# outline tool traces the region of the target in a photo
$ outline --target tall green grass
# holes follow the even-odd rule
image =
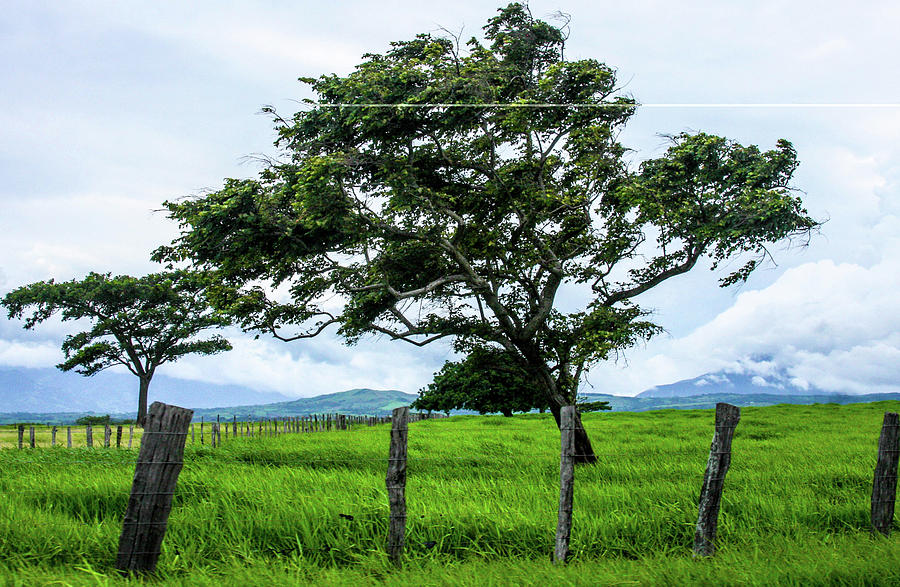
[[[505,585],[510,584],[756,584],[761,585],[834,584],[857,585],[900,584],[900,540],[869,535],[869,502],[882,414],[900,408],[899,403],[744,408],[734,439],[732,464],[725,485],[715,558],[694,561],[691,554],[698,496],[713,430],[712,410],[589,414],[583,418],[601,462],[577,469],[571,563],[562,567],[551,564],[559,481],[559,435],[551,416],[463,417],[411,423],[409,435],[407,553],[403,572],[394,570],[383,552],[389,510],[384,480],[389,439],[388,426],[272,438],[230,438],[220,449],[188,445],[157,575],[148,582],[174,585],[321,584]],[[121,524],[130,489],[136,450],[60,449],[0,450],[0,584],[128,584],[113,569]]]

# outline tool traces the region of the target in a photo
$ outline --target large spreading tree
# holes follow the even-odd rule
[[[422,345],[447,337],[461,353],[500,348],[517,363],[558,420],[560,408],[575,401],[579,383],[588,368],[661,330],[634,301],[635,297],[692,268],[706,255],[714,267],[741,257],[721,279],[723,286],[745,280],[776,241],[807,234],[816,226],[788,185],[798,160],[790,143],[782,139],[768,152],[709,134],[677,134],[666,153],[631,170],[617,137],[637,104],[618,90],[613,69],[596,60],[564,58],[565,34],[557,27],[534,18],[523,4],[510,4],[484,26],[484,40],[472,39],[461,47],[456,40],[423,34],[410,41],[396,42],[386,54],[368,54],[350,75],[301,78],[319,96],[287,120],[270,110],[277,126],[279,154],[255,179],[228,179],[220,190],[201,197],[165,203],[171,217],[181,224],[181,236],[155,253],[157,261],[189,262],[216,275],[209,292],[212,302],[249,330],[267,331],[284,340],[309,339],[333,327],[351,343],[370,333]],[[562,311],[556,298],[563,287],[585,297],[580,310]],[[596,460],[579,420],[576,444],[582,463]]]
[[[11,318],[25,318],[24,328],[30,329],[58,313],[63,321],[88,319],[92,328],[66,337],[62,345],[66,360],[57,366],[64,371],[73,370],[89,377],[114,365],[123,365],[139,379],[137,423],[143,427],[147,412],[148,391],[151,380],[158,367],[188,354],[209,355],[232,349],[230,343],[218,334],[204,339],[196,337],[202,331],[227,325],[229,321],[210,307],[203,294],[206,282],[201,275],[187,271],[170,271],[136,278],[132,276],[91,273],[83,279],[57,283],[53,280],[38,282],[15,289],[1,299]]]

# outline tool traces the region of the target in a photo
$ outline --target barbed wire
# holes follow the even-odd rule
[[[503,466],[507,466],[509,458],[537,460],[547,460],[557,464],[560,459],[560,452],[547,451],[542,453],[499,453],[470,456],[409,456],[406,460],[407,464],[443,462],[456,462]],[[391,460],[387,457],[366,457],[362,456],[344,457],[324,457],[289,459],[275,459],[264,455],[235,458],[225,458],[215,461],[218,465],[269,465],[274,466],[301,465],[327,463],[375,463],[386,464]],[[575,454],[571,458],[597,458],[596,466],[615,459],[619,465],[626,458],[644,458],[651,457],[664,458],[676,456],[688,456],[696,458],[698,462],[705,462],[710,453],[708,449],[685,449],[666,451],[636,451],[611,453]],[[80,460],[50,461],[35,459],[13,459],[1,461],[4,466],[20,464],[60,465],[81,464],[115,464],[125,466],[134,466],[137,462],[130,460],[98,459]],[[744,460],[746,454],[732,452],[719,454],[731,454],[733,458],[732,467],[737,461]],[[868,451],[861,451],[856,455],[874,461],[877,455]],[[820,462],[822,454],[818,453],[799,462]],[[178,463],[184,465],[186,471],[197,462],[189,460]],[[790,462],[798,462],[796,458],[792,458]]]

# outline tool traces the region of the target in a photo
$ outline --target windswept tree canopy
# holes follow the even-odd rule
[[[287,120],[275,114],[280,154],[256,179],[226,181],[222,189],[202,197],[164,204],[183,231],[171,245],[156,250],[156,260],[187,261],[216,275],[210,299],[248,329],[268,331],[285,340],[315,336],[332,324],[351,344],[365,334],[380,334],[421,345],[447,337],[464,353],[479,345],[505,350],[539,386],[554,411],[573,400],[585,368],[659,331],[632,299],[668,279],[688,271],[706,254],[715,264],[743,257],[739,267],[720,278],[723,286],[745,279],[767,254],[767,245],[817,227],[788,185],[798,160],[790,143],[781,139],[771,151],[706,134],[678,134],[665,154],[630,170],[618,136],[637,104],[617,88],[614,70],[595,59],[565,60],[565,36],[559,28],[534,18],[522,4],[510,4],[484,26],[484,37],[459,45],[456,40],[421,34],[411,41],[395,42],[385,54],[368,54],[350,75],[302,78],[319,97]],[[582,289],[585,301],[579,310],[562,312],[556,298],[563,285]],[[271,297],[270,286],[281,286],[288,296]],[[590,454],[582,434],[577,453]]]
[[[25,318],[24,328],[29,329],[58,313],[63,321],[87,319],[93,323],[89,330],[67,336],[62,345],[66,360],[56,367],[66,371],[73,370],[89,377],[114,365],[123,365],[141,380],[137,423],[142,424],[146,415],[147,389],[157,367],[188,354],[208,355],[232,349],[230,343],[218,334],[205,339],[195,338],[202,330],[228,325],[228,320],[210,308],[203,294],[206,282],[200,275],[187,271],[173,271],[137,277],[92,273],[83,279],[58,283],[53,280],[39,282],[18,288],[7,294],[2,301],[10,318]]]

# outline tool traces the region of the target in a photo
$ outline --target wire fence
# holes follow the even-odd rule
[[[549,416],[545,421],[522,423],[495,420],[500,425],[485,425],[490,419],[468,426],[463,419],[453,423],[454,431],[477,441],[467,455],[446,451],[406,446],[406,434],[427,434],[430,424],[426,418],[409,426],[395,420],[391,429],[391,447],[366,443],[352,448],[353,454],[304,454],[308,451],[327,450],[332,442],[273,444],[275,424],[272,435],[230,436],[235,450],[219,450],[223,444],[193,445],[183,459],[145,459],[132,449],[112,448],[70,451],[3,450],[0,488],[4,493],[38,500],[68,488],[52,482],[36,487],[16,487],[15,473],[79,465],[121,468],[123,472],[144,467],[186,467],[189,472],[213,455],[217,465],[254,468],[260,465],[283,467],[363,466],[372,470],[374,493],[361,502],[362,512],[336,514],[345,521],[386,517],[392,533],[386,544],[398,565],[404,541],[402,537],[407,518],[436,520],[443,515],[441,506],[428,512],[408,514],[405,509],[406,474],[454,464],[464,468],[474,465],[486,471],[515,462],[547,470],[546,487],[554,485],[548,470],[560,471],[577,459],[595,458],[602,468],[608,462],[614,471],[607,481],[597,475],[589,493],[595,497],[622,498],[624,491],[657,483],[658,473],[655,468],[677,467],[680,483],[696,483],[705,464],[697,528],[707,525],[699,554],[712,555],[722,487],[731,457],[730,441],[738,422],[721,423],[668,436],[682,439],[686,444],[660,448],[617,445],[616,450],[584,454],[562,444],[562,452],[551,443],[546,450],[503,449],[498,443],[478,447],[478,436],[495,441],[506,436],[523,441],[529,439],[520,433],[528,432],[531,440],[543,439],[543,432],[561,432],[564,438],[582,427],[569,425],[559,428]],[[190,501],[272,500],[301,504],[319,488],[305,488],[298,497],[269,487],[246,486],[255,479],[239,474],[234,477],[245,481],[225,486],[190,477],[176,490],[154,490],[132,489],[129,502],[159,499]],[[896,419],[890,422],[885,414],[871,505],[873,525],[881,533],[890,533],[896,489],[898,451]],[[194,434],[185,427],[184,431],[148,430],[142,436],[164,443],[180,443],[182,450]],[[514,515],[516,505],[481,506],[478,510],[464,513],[466,519],[491,518]],[[791,466],[821,462],[821,452],[788,455]],[[84,487],[85,492],[102,498],[124,490],[111,485]],[[150,525],[164,530],[168,520],[125,520],[122,527]],[[304,431],[296,422],[286,418],[280,434],[299,435]],[[564,531],[565,548],[559,547],[555,556],[557,561],[566,561],[568,530]],[[872,479],[850,476],[841,481],[862,487]],[[332,432],[352,431],[354,426],[340,427],[340,418],[334,418]],[[391,497],[373,511],[372,495],[385,496]],[[157,556],[165,550],[137,550],[131,554]],[[560,529],[563,525],[564,490],[560,484]],[[784,477],[794,476],[789,466],[770,473]],[[391,470],[400,467],[403,479],[391,481]],[[380,435],[385,431],[363,425],[356,428]],[[335,434],[333,448],[340,449],[344,436]],[[224,424],[214,423],[213,439]],[[35,458],[39,455],[62,455],[55,459]],[[571,492],[570,488],[568,523],[571,528]],[[384,485],[381,476],[388,469],[388,482]],[[713,432],[713,444],[707,444],[709,432]],[[397,504],[397,494],[403,499],[402,509]],[[402,437],[402,454],[397,447]],[[712,501],[704,510],[704,500]],[[693,467],[697,473],[685,473]],[[566,483],[564,474],[559,483]]]

